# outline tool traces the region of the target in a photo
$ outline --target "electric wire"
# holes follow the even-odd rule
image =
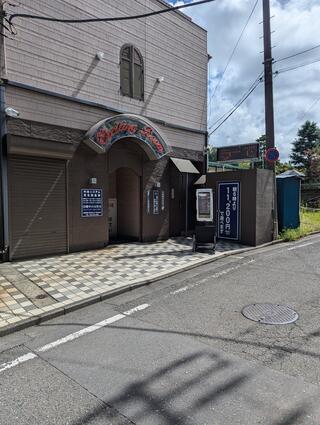
[[[256,0],[244,26],[239,36],[228,60],[220,78],[210,98],[209,104],[209,108],[207,108],[211,111],[211,107],[212,101],[215,96],[216,93],[224,78],[224,76],[231,62],[240,42],[245,31],[252,17],[257,6],[259,0]],[[209,120],[211,116],[211,113],[209,115]]]
[[[221,127],[233,114],[255,90],[263,80],[261,73],[257,79],[256,79],[254,84],[253,84],[249,90],[234,106],[229,112],[228,115],[224,114],[225,117],[215,128],[209,132],[209,137]],[[214,125],[220,121],[221,121],[221,120],[223,116],[222,116],[212,125]]]
[[[212,128],[222,120],[223,120],[225,116],[226,116],[235,108],[236,108],[239,103],[242,102],[242,101],[252,89],[258,83],[262,82],[263,80],[262,75],[263,77],[263,72],[261,72],[249,87],[237,102],[227,111],[214,122],[211,124],[208,130],[210,132]]]
[[[29,14],[21,13],[17,13],[10,15],[8,20],[11,25],[16,18],[32,19],[35,20],[40,20],[52,22],[69,23],[69,24],[80,23],[108,22],[123,21],[129,20],[133,20],[145,18],[183,9],[188,7],[192,7],[208,3],[215,1],[216,0],[201,0],[196,2],[175,6],[170,7],[156,11],[151,12],[137,15],[116,17],[108,18],[97,18],[75,19],[69,19],[57,18],[45,16]]]
[[[275,71],[274,74],[276,75],[284,73],[289,71],[298,69],[303,67],[308,66],[315,63],[320,62],[320,59],[318,59],[307,63],[301,64],[294,66],[280,69]]]
[[[273,63],[281,62],[282,61],[298,56],[302,54],[307,53],[316,49],[320,48],[320,44],[319,44],[312,47],[299,52],[293,54],[276,60]]]

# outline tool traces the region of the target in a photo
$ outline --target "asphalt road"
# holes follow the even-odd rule
[[[223,259],[164,280],[17,333],[0,339],[0,425],[44,425],[48,424],[93,425],[103,424],[122,425],[258,425],[320,424],[320,236],[313,236],[294,243],[278,245]],[[246,319],[240,312],[249,303],[265,303],[287,304],[299,312],[299,321],[289,325],[263,325]]]

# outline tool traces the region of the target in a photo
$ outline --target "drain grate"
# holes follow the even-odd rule
[[[296,311],[287,306],[283,305],[275,304],[270,304],[267,303],[263,304],[252,304],[247,306],[243,308],[242,313],[245,317],[249,319],[263,324],[278,325],[283,324],[287,324],[295,322],[299,317]]]
[[[40,294],[35,297],[37,299],[44,299],[48,297],[46,294]]]

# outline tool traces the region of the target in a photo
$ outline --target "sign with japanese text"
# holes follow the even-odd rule
[[[154,215],[158,215],[159,213],[159,190],[153,190],[153,213]]]
[[[146,193],[146,209],[148,216],[151,212],[151,208],[150,195],[150,191],[149,189]]]
[[[224,239],[239,240],[240,236],[240,182],[219,182],[218,185],[218,237]]]
[[[103,200],[102,189],[81,189],[81,217],[85,218],[94,217],[103,217]]]
[[[86,135],[84,141],[98,153],[105,153],[116,142],[121,139],[136,139],[148,146],[152,155],[153,159],[160,159],[169,152],[169,148],[157,130],[148,122],[139,117],[123,114],[102,121],[95,125]]]
[[[259,143],[253,143],[249,144],[246,144],[233,146],[229,146],[217,148],[217,162],[229,162],[236,161],[253,160],[259,158]]]

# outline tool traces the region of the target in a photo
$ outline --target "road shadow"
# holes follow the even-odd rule
[[[215,379],[215,374],[230,367],[230,361],[210,352],[197,352],[174,361],[150,374],[143,379],[134,382],[128,385],[115,397],[103,401],[103,405],[94,409],[80,419],[73,421],[70,425],[86,425],[95,420],[104,416],[106,408],[108,408],[108,420],[110,416],[110,408],[113,409],[115,419],[119,418],[119,415],[128,419],[133,424],[149,421],[151,417],[157,419],[156,423],[163,425],[195,425],[191,418],[199,411],[212,404],[222,397],[226,397],[232,392],[237,390],[250,379],[250,374],[246,372],[239,373],[226,379],[222,384],[220,379]],[[198,371],[199,362],[206,361],[206,367],[202,367],[202,371]],[[198,397],[190,397],[190,390],[202,394]],[[189,404],[180,402],[184,397],[188,398]],[[130,417],[122,412],[131,411]]]
[[[108,325],[106,329],[116,329],[120,330],[133,331],[170,334],[189,337],[202,338],[209,340],[233,343],[239,345],[244,345],[271,350],[274,350],[278,352],[274,355],[276,361],[277,360],[281,359],[285,356],[294,353],[320,359],[320,353],[313,352],[295,347],[289,347],[285,345],[273,344],[269,344],[258,341],[253,341],[245,339],[227,337],[211,335],[202,333],[179,331],[167,329],[161,329],[137,327],[129,327],[117,325],[118,326]],[[82,328],[84,326],[91,326],[95,323],[78,323],[74,322],[57,324],[58,323],[53,324],[44,322],[35,326],[40,327],[72,326],[78,326]],[[320,330],[316,330],[305,335],[301,338],[302,340],[300,345],[309,341],[315,337],[320,337]]]

